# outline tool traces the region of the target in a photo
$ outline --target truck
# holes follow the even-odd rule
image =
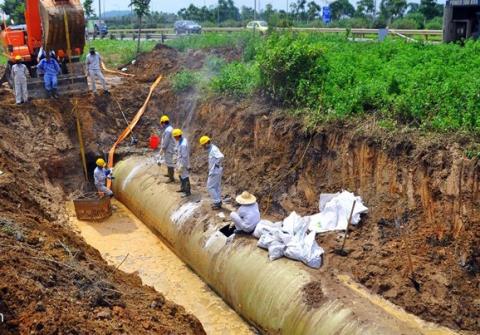
[[[44,88],[43,79],[37,74],[36,67],[41,48],[47,52],[54,52],[62,68],[62,74],[58,76],[58,86],[60,94],[79,93],[88,91],[88,84],[83,64],[79,63],[85,46],[85,23],[84,12],[80,0],[25,0],[25,24],[8,26],[5,21],[1,24],[0,37],[0,43],[7,60],[6,69],[1,81],[7,81],[12,88],[14,85],[11,70],[17,56],[21,57],[24,64],[28,67],[30,74],[27,84],[30,99],[47,97]]]

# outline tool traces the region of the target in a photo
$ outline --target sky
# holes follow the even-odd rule
[[[218,2],[216,0],[151,0],[151,10],[156,11],[171,12],[176,13],[182,8],[188,7],[192,3],[198,7],[214,5]],[[127,10],[130,0],[100,0],[105,11],[118,10]],[[294,2],[296,0],[257,0],[257,10],[264,8],[266,4],[271,3],[275,9],[286,9],[288,3]],[[254,8],[254,0],[234,0],[236,6],[239,8],[243,5]],[[323,6],[334,1],[335,0],[314,0],[319,4]],[[98,0],[94,0],[94,6],[97,13],[98,11]],[[355,5],[358,0],[349,0]],[[419,2],[419,0],[408,0],[408,2]],[[444,0],[439,0],[438,3],[444,3]],[[381,0],[377,0],[378,4]]]

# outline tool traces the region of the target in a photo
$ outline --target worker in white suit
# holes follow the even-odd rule
[[[86,58],[86,65],[88,76],[90,77],[92,88],[93,93],[95,94],[97,93],[96,84],[96,80],[98,79],[102,85],[105,93],[107,96],[109,93],[105,79],[101,69],[101,65],[102,61],[100,54],[95,51],[95,48],[91,47],[88,55]]]
[[[174,129],[172,133],[173,137],[177,142],[177,170],[179,175],[181,186],[179,193],[184,193],[183,197],[187,197],[191,195],[191,189],[189,177],[190,169],[190,156],[188,142],[186,138],[185,138],[181,129]]]
[[[207,189],[213,202],[212,209],[217,210],[221,209],[222,207],[221,182],[223,173],[223,168],[222,164],[223,162],[224,156],[217,146],[211,143],[211,139],[207,136],[202,136],[199,141],[201,146],[208,152],[208,170]]]
[[[18,55],[15,58],[15,63],[12,68],[12,75],[14,82],[14,86],[16,102],[17,105],[28,102],[27,78],[27,76],[30,74],[26,65],[22,63],[22,57]]]
[[[248,192],[245,191],[240,195],[236,197],[236,201],[240,206],[236,212],[232,212],[230,216],[235,226],[235,233],[239,233],[241,232],[248,233],[252,233],[255,229],[257,225],[260,221],[260,215],[259,208],[256,197]]]

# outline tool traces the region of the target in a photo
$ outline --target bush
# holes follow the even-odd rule
[[[317,44],[309,43],[305,35],[300,35],[296,38],[292,33],[279,35],[275,34],[268,38],[260,50],[256,58],[258,62],[260,71],[260,81],[263,91],[275,100],[283,104],[298,106],[305,105],[309,106],[316,103],[323,88],[324,81],[328,70],[328,66],[324,56],[324,50]]]
[[[396,29],[420,29],[419,25],[418,24],[414,19],[408,18],[401,18],[396,20],[391,24],[391,28]]]
[[[425,25],[425,29],[434,30],[442,30],[443,26],[443,19],[440,17],[436,17],[431,20],[427,21]]]
[[[227,94],[238,97],[246,96],[250,94],[258,87],[259,79],[258,69],[256,65],[252,63],[248,63],[232,62],[224,66],[217,77],[213,78],[210,85],[214,92]]]
[[[181,71],[174,74],[171,78],[172,86],[175,92],[180,92],[185,91],[193,87],[197,84],[198,80],[198,75],[195,73],[191,71]]]

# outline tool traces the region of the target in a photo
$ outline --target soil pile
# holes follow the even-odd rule
[[[69,228],[64,205],[65,201],[91,186],[91,178],[87,184],[83,176],[76,130],[75,113],[80,116],[87,155],[90,177],[97,157],[108,150],[126,124],[122,114],[130,120],[143,102],[149,84],[128,80],[112,91],[112,96],[65,98],[52,101],[37,100],[20,107],[15,106],[11,90],[0,88],[1,107],[0,120],[0,275],[0,312],[4,317],[4,323],[0,324],[0,334],[49,334],[60,333],[83,334],[149,334],[153,333],[172,334],[205,334],[199,321],[179,306],[166,300],[161,294],[143,285],[137,275],[128,275],[106,265],[97,251],[87,245]],[[159,117],[148,113],[141,129],[149,129],[148,122]],[[146,142],[150,132],[146,131],[135,134]]]

